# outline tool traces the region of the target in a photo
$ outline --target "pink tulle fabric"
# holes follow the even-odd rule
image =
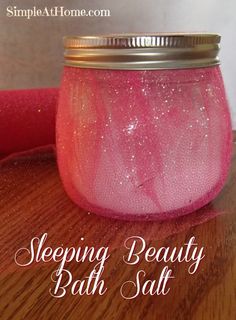
[[[55,116],[59,90],[58,88],[37,88],[39,89],[8,90],[0,91],[0,159],[1,159],[13,153],[24,152],[33,149],[44,148],[45,146],[55,144]]]
[[[211,201],[222,189],[228,173],[230,163],[232,142],[230,117],[220,70],[219,66],[215,67],[180,70],[167,70],[141,71],[85,69],[65,67],[61,89],[57,117],[57,154],[60,173],[66,190],[72,199],[81,207],[99,214],[115,218],[140,220],[159,219],[179,216],[194,211]]]

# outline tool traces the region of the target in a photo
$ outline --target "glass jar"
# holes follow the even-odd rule
[[[229,111],[220,69],[218,56],[220,36],[216,34],[156,34],[152,35],[126,35],[87,37],[65,37],[65,65],[61,88],[57,117],[57,152],[60,174],[67,193],[80,207],[98,214],[116,218],[141,220],[170,218],[189,213],[205,205],[217,196],[224,184],[230,165],[232,142],[232,132]]]

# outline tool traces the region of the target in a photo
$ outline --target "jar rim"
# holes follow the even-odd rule
[[[86,36],[70,36],[64,37],[64,49],[65,65],[87,68],[110,69],[145,70],[150,69],[175,69],[203,67],[218,65],[220,62],[218,56],[220,45],[221,35],[214,33],[154,33],[150,34],[119,34]]]

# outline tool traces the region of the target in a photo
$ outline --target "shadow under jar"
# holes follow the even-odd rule
[[[222,188],[227,176],[231,159],[232,133],[229,111],[220,69],[218,56],[220,36],[216,34],[154,34],[150,35],[124,35],[85,37],[65,37],[65,65],[61,88],[57,117],[57,152],[60,174],[66,190],[69,195],[80,207],[101,215],[128,220],[150,220],[174,217],[189,213],[203,206],[212,200]]]

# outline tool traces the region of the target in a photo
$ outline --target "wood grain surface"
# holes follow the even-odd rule
[[[236,320],[236,215],[236,146],[234,142],[234,156],[229,178],[222,192],[214,201],[204,208],[187,216],[166,222],[126,222],[107,219],[85,212],[72,203],[64,191],[59,177],[55,159],[52,153],[32,157],[28,156],[7,161],[0,167],[0,214],[1,218],[0,233],[1,256],[0,281],[0,320],[28,319],[32,320],[55,319],[110,320],[114,319],[131,320],[147,320],[151,319],[166,320]],[[52,288],[51,274],[57,265],[53,262],[47,263],[35,263],[28,267],[19,267],[14,260],[15,252],[20,248],[29,246],[31,239],[36,236],[41,236],[44,232],[48,233],[47,244],[53,247],[61,246],[68,247],[81,245],[81,238],[84,238],[82,245],[105,246],[109,246],[110,257],[107,261],[103,276],[108,289],[105,295],[83,296],[78,295],[72,296],[69,291],[62,299],[53,298],[48,291]],[[125,238],[134,235],[138,235],[144,238],[148,246],[179,248],[194,235],[198,244],[204,247],[205,256],[195,274],[189,275],[187,271],[188,265],[184,263],[172,263],[174,278],[170,283],[170,292],[166,295],[140,295],[132,300],[125,300],[120,293],[120,287],[125,281],[134,280],[138,270],[142,269],[146,271],[146,279],[157,280],[165,263],[148,263],[143,260],[137,265],[131,266],[124,264],[123,257],[128,252],[124,245]],[[68,267],[73,275],[74,280],[83,278],[91,271],[92,265],[86,262],[82,263],[71,262]]]

